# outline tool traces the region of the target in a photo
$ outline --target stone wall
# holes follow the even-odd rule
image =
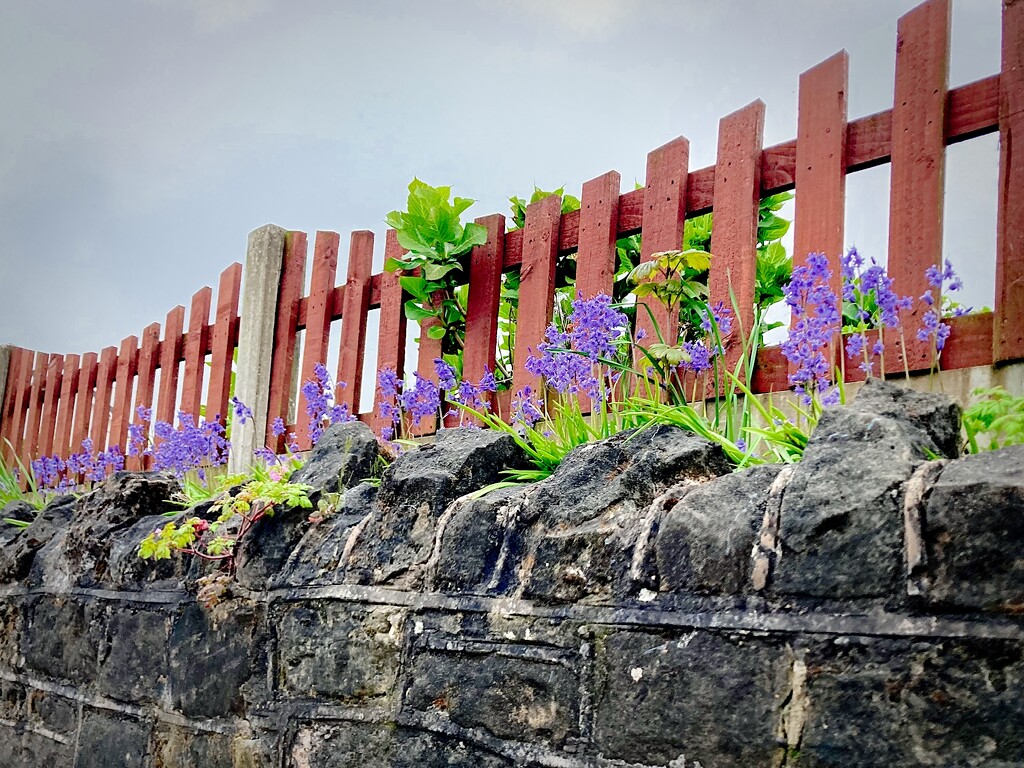
[[[203,568],[180,559],[152,564],[137,560],[137,543],[164,518],[174,480],[156,475],[120,474],[83,499],[56,499],[24,532],[0,528],[0,766],[281,766],[338,768],[560,766],[1021,766],[1024,757],[1024,448],[957,458],[958,409],[943,399],[872,383],[851,406],[826,411],[800,465],[756,467],[733,474],[718,448],[673,428],[657,427],[578,449],[543,483],[471,497],[524,459],[508,436],[449,429],[433,445],[404,455],[389,468],[379,488],[365,482],[378,448],[361,424],[332,428],[297,479],[312,484],[317,495],[348,488],[336,513],[315,525],[293,510],[264,521],[239,556],[238,574],[219,604],[204,609],[194,597]]]

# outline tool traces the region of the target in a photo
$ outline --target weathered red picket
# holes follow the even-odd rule
[[[913,309],[904,316],[904,326],[913,329],[920,326],[923,310],[918,298],[930,288],[924,273],[927,267],[941,264],[944,198],[943,171],[945,160],[944,130],[949,54],[949,30],[950,0],[929,0],[902,17],[898,22],[894,105],[892,112],[892,128],[888,271],[894,282],[894,290],[915,300]],[[912,371],[931,366],[933,352],[930,344],[918,341],[912,331],[906,340],[906,363]],[[886,367],[897,372],[905,367],[899,354],[887,355]]]
[[[278,297],[274,347],[270,374],[266,444],[278,450],[283,450],[285,435],[275,436],[273,432],[275,419],[280,418],[286,423],[289,419],[289,405],[295,371],[299,310],[299,302],[303,292],[308,245],[306,234],[302,232],[290,232],[286,238]]]

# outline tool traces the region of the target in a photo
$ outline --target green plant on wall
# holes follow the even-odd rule
[[[401,285],[410,298],[404,303],[405,313],[409,319],[419,322],[435,319],[439,321],[426,329],[428,337],[442,341],[443,353],[458,356],[464,343],[468,292],[462,258],[475,246],[486,243],[487,228],[474,223],[461,224],[461,216],[472,204],[474,200],[457,197],[451,199],[451,188],[447,186],[433,187],[415,178],[410,185],[406,211],[392,211],[386,218],[387,224],[395,230],[398,242],[407,252],[402,258],[389,258],[383,267],[389,272],[401,271],[406,273],[400,279]]]

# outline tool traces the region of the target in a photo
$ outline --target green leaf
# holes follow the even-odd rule
[[[439,281],[447,275],[450,271],[461,268],[456,262],[455,264],[429,264],[424,267],[423,272],[427,280],[434,281]]]
[[[427,328],[426,333],[429,338],[436,340],[442,339],[446,334],[446,328],[442,325],[435,325]]]
[[[392,272],[407,270],[410,266],[404,261],[390,256],[385,262],[383,267],[386,272]]]
[[[427,280],[421,276],[400,276],[399,281],[402,288],[410,295],[422,301],[429,301],[430,297],[427,288]]]
[[[405,302],[404,307],[406,317],[415,322],[421,322],[427,319],[437,317],[437,311],[424,309],[414,301],[410,300]]]

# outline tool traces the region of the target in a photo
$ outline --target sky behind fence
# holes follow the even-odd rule
[[[850,119],[891,107],[897,18],[918,0],[870,0],[854,3],[784,0],[769,6],[750,0],[714,3],[611,0],[520,0],[499,4],[450,1],[361,4],[178,0],[42,2],[5,7],[0,30],[0,146],[0,341],[57,353],[98,350],[162,318],[245,253],[247,232],[266,222],[310,232],[376,230],[376,268],[382,263],[384,215],[403,204],[412,175],[478,200],[469,216],[508,211],[508,195],[528,196],[534,183],[579,194],[582,182],[612,168],[621,172],[624,192],[643,180],[647,151],[681,134],[691,139],[690,170],[714,164],[719,118],[759,97],[766,103],[765,146],[796,137],[798,75],[842,47],[850,51]],[[991,305],[995,250],[997,138],[993,135],[948,148],[945,250],[966,276],[968,302]],[[995,0],[953,0],[951,88],[998,72],[1000,3]],[[888,165],[848,176],[846,241],[883,258],[888,230]]]

